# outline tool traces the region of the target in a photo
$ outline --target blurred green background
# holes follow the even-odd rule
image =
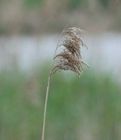
[[[62,74],[59,73],[53,76],[51,83],[50,93],[49,98],[47,115],[46,134],[46,139],[59,140],[71,140],[75,139],[77,140],[81,139],[88,140],[120,140],[121,136],[121,90],[117,83],[113,81],[109,75],[97,75],[91,71],[86,71],[79,80],[76,76],[70,76],[69,79]],[[43,110],[44,99],[45,97],[45,92],[47,81],[47,67],[43,66],[43,70],[37,70],[36,74],[32,75],[28,78],[25,74],[15,71],[9,72],[2,72],[0,75],[0,140],[27,140],[40,139],[41,134]]]
[[[60,32],[66,27],[72,26],[76,26],[86,30],[88,32],[84,41],[89,48],[83,52],[84,60],[89,64],[90,68],[86,70],[79,79],[74,73],[62,72],[53,75],[51,83],[50,90],[47,113],[46,134],[45,139],[48,140],[121,140],[121,79],[120,77],[121,65],[120,61],[121,57],[121,0],[0,0],[0,140],[40,140],[41,136],[44,102],[48,76],[48,74],[53,62],[51,61],[58,41]]]

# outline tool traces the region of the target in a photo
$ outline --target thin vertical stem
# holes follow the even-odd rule
[[[51,74],[49,74],[47,87],[46,91],[46,95],[45,99],[44,108],[43,120],[42,131],[42,135],[41,140],[44,140],[45,138],[45,132],[46,118],[47,106],[48,102],[48,98],[50,85]]]

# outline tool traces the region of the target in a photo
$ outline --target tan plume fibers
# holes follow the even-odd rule
[[[41,140],[45,140],[45,130],[46,116],[47,106],[49,90],[51,77],[54,73],[60,70],[70,70],[74,72],[80,76],[80,75],[83,70],[83,65],[89,66],[87,64],[83,62],[81,54],[81,48],[86,45],[83,42],[82,38],[83,30],[79,29],[81,28],[72,27],[70,28],[64,29],[62,33],[62,37],[63,39],[61,43],[57,45],[56,52],[55,57],[54,55],[54,60],[55,64],[51,71],[50,72],[48,79],[48,83],[46,93],[44,108],[43,124],[42,129],[42,135]],[[61,49],[58,53],[57,52],[58,49]]]

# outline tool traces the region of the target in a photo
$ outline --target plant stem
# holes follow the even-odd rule
[[[50,73],[48,77],[48,82],[46,91],[46,95],[45,99],[44,108],[43,120],[42,131],[42,135],[41,140],[44,140],[45,138],[45,132],[46,118],[47,107],[48,99],[49,91],[50,85],[51,73]]]

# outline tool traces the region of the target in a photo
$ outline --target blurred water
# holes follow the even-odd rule
[[[0,40],[0,69],[10,69],[14,67],[15,67],[21,70],[28,71],[34,68],[36,65],[41,64],[46,61],[43,60],[48,60],[52,61],[52,60],[54,53],[55,48],[56,48],[59,37],[58,35],[48,35],[46,36],[30,36],[32,37],[23,36],[1,37]],[[121,34],[115,33],[102,33],[104,34],[91,35],[87,35],[84,39],[85,43],[88,47],[88,49],[85,48],[81,50],[85,61],[89,64],[90,68],[99,71],[104,71],[112,73],[112,75],[116,76],[116,75],[120,76],[121,64]]]

